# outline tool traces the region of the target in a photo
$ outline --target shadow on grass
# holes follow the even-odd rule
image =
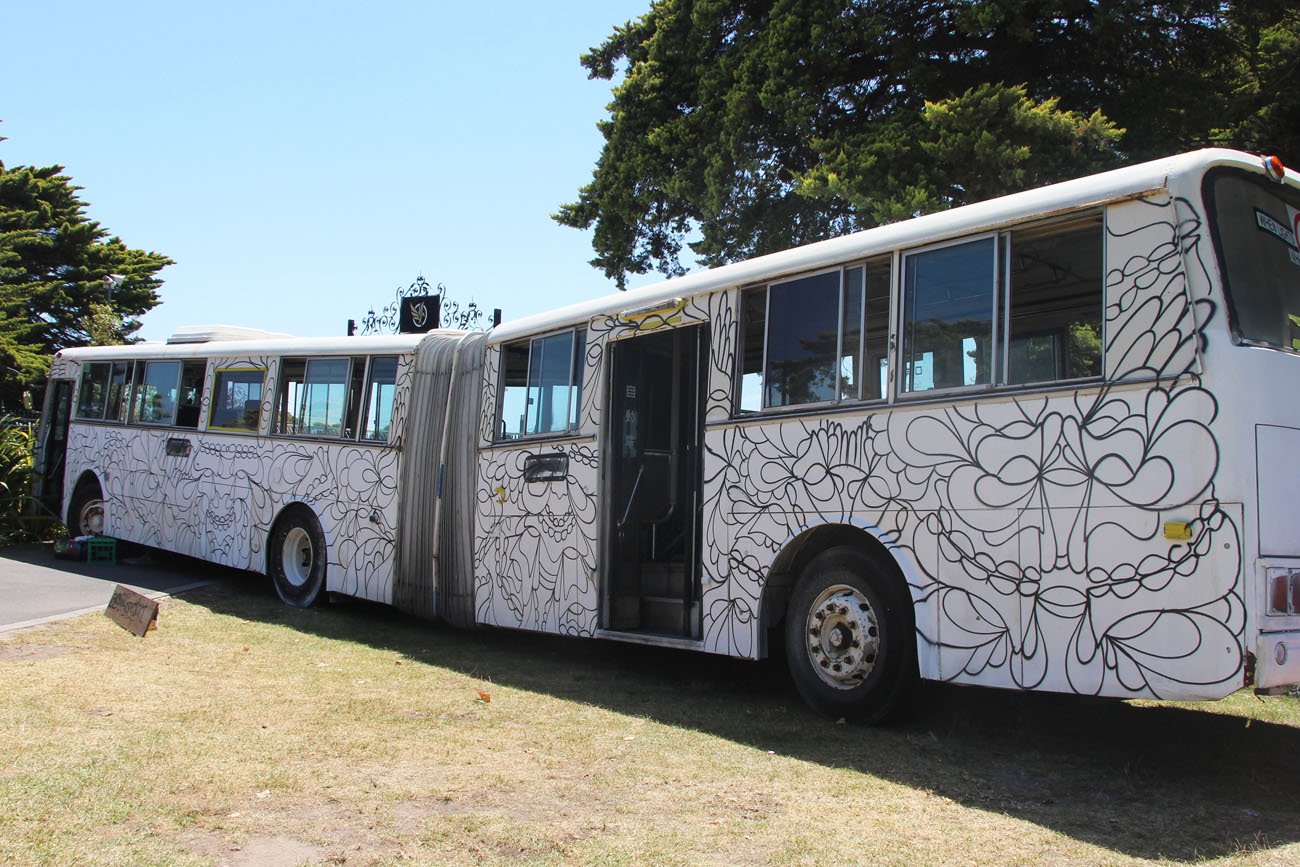
[[[265,577],[229,572],[211,586],[186,594],[186,600],[214,611],[377,648],[505,686],[535,692],[698,731],[829,767],[850,769],[946,797],[963,805],[1014,817],[1126,855],[1192,861],[1269,848],[1300,840],[1300,728],[1215,713],[1212,706],[1142,707],[1115,701],[935,685],[925,710],[907,724],[873,729],[835,724],[813,716],[795,694],[779,661],[755,663],[682,651],[501,630],[460,631],[418,620],[381,606],[350,602],[303,611],[282,607]]]

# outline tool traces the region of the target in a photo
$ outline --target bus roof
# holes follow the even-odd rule
[[[170,343],[150,342],[126,345],[73,348],[60,351],[55,357],[78,362],[115,359],[146,358],[173,358],[246,357],[262,355],[332,355],[403,354],[413,352],[422,341],[431,337],[464,335],[464,332],[444,329],[421,334],[378,335],[345,337],[280,337],[186,343]]]
[[[992,229],[1115,200],[1137,196],[1163,188],[1171,176],[1202,172],[1215,165],[1234,165],[1264,172],[1261,157],[1228,149],[1203,149],[942,211],[678,277],[627,292],[607,295],[503,324],[491,331],[490,343],[498,343],[588,321],[595,316],[606,315],[729,288],[768,281],[947,238]],[[1288,178],[1300,182],[1300,175],[1288,170]]]

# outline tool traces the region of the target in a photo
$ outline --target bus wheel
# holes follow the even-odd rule
[[[885,573],[863,552],[853,547],[836,547],[819,554],[804,570],[788,606],[785,625],[787,661],[797,690],[811,708],[825,717],[875,724],[886,720],[904,708],[917,685],[916,643],[910,598],[903,581]]]
[[[70,534],[73,538],[85,535],[102,535],[105,528],[105,505],[99,486],[95,481],[85,481],[76,488],[68,512],[68,527]]]
[[[326,541],[316,517],[307,508],[294,508],[285,512],[277,524],[268,546],[271,574],[276,591],[284,603],[291,606],[305,608],[315,604],[321,596],[324,588],[326,567]]]

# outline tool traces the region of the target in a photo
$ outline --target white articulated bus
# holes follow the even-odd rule
[[[176,344],[66,350],[55,359],[41,442],[39,493],[63,504],[69,525],[270,574],[286,603],[307,606],[327,592],[363,597],[463,626],[482,625],[673,646],[757,660],[781,640],[801,695],[820,713],[877,722],[902,705],[918,678],[1114,697],[1219,698],[1247,685],[1266,691],[1300,682],[1300,513],[1290,503],[1300,481],[1300,177],[1273,159],[1209,149],[1058,184],[729,265],[499,326],[487,333],[323,340],[249,336]]]

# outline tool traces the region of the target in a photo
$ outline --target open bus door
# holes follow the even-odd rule
[[[33,476],[33,511],[47,512],[57,518],[62,515],[64,481],[66,462],[67,439],[73,388],[73,380],[52,380],[47,390],[38,433]]]
[[[606,628],[615,631],[645,633],[685,638],[700,637],[700,579],[699,575],[701,447],[708,334],[706,326],[693,326],[655,332],[612,342],[607,465],[606,567],[603,610]]]

